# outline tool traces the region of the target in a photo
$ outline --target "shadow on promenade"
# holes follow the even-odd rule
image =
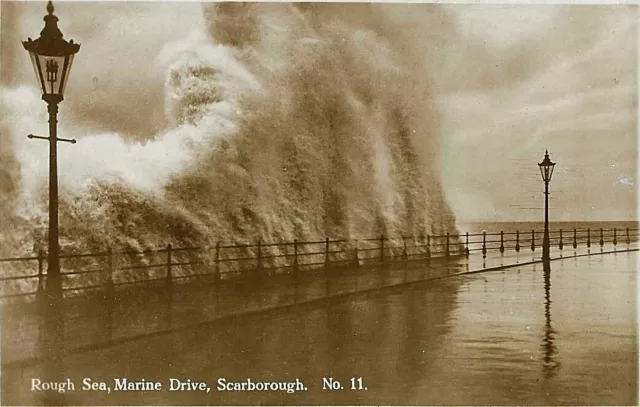
[[[213,278],[201,277],[179,283],[159,282],[102,291],[94,294],[74,297],[51,296],[50,287],[40,292],[35,300],[2,304],[2,372],[19,369],[27,365],[42,362],[53,352],[63,355],[84,350],[106,347],[129,340],[185,329],[220,319],[282,307],[289,307],[325,299],[452,275],[465,270],[468,263],[465,257],[436,258],[428,262],[404,262],[365,267],[345,267],[273,274],[262,273],[235,279],[223,280],[216,283]]]

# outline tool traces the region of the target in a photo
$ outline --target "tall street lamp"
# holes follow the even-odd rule
[[[544,265],[548,265],[550,260],[550,250],[549,227],[548,228],[549,220],[548,206],[549,188],[549,183],[551,179],[554,168],[556,164],[550,160],[548,150],[546,150],[544,160],[538,164],[542,178],[545,184],[545,221],[543,243],[542,261]]]
[[[57,119],[58,105],[63,99],[63,95],[68,79],[74,56],[80,50],[80,45],[63,39],[63,35],[57,26],[58,18],[53,14],[54,10],[53,3],[49,1],[46,8],[48,13],[44,18],[45,25],[38,39],[34,40],[30,38],[22,42],[24,47],[29,53],[39,85],[42,91],[42,99],[48,104],[49,122],[49,137],[27,135],[30,139],[34,138],[48,140],[50,149],[49,168],[49,225],[48,248],[48,275],[58,280],[60,275],[59,258],[58,199],[57,158],[57,142],[62,141],[75,143],[75,140],[57,138]]]

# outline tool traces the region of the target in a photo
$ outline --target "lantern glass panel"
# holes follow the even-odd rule
[[[555,164],[547,164],[543,165],[539,165],[540,171],[543,181],[548,182],[551,180],[552,175]]]
[[[68,80],[75,54],[72,54],[66,57],[66,68],[63,67],[63,76],[62,81],[60,87],[60,94],[64,94]]]
[[[40,87],[44,94],[45,90],[43,86],[44,80],[41,78],[39,69],[38,68],[37,55],[34,53],[30,52],[29,54],[34,72],[37,79]]]
[[[64,63],[68,60],[63,56],[52,56],[36,55],[38,69],[40,73],[39,80],[44,81],[45,82],[41,84],[45,94],[62,94],[62,90],[64,83],[64,77],[68,75],[68,65],[66,68]]]

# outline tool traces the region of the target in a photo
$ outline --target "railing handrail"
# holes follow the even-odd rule
[[[432,239],[444,239],[448,237],[452,239],[468,237],[501,236],[501,233],[505,236],[515,236],[519,233],[523,234],[519,241],[530,240],[524,235],[532,230],[523,230],[521,231],[509,232],[464,233],[445,235],[418,235],[365,238],[344,238],[328,239],[329,243],[366,242],[386,241],[421,240],[428,236]],[[601,229],[605,233],[619,232],[624,239],[626,231],[637,233],[640,229],[634,228],[606,228],[560,229],[554,230],[549,230],[549,234],[559,234],[561,230],[568,233],[592,232],[592,237],[598,237]],[[314,241],[268,242],[261,242],[261,248],[284,246],[326,244],[326,239]],[[113,251],[112,255],[140,255],[167,252],[167,247],[161,248],[152,248],[141,250],[131,250]],[[64,259],[94,257],[105,257],[109,253],[104,252],[61,254],[59,258]],[[211,246],[199,246],[171,247],[172,252],[189,251],[201,251],[216,250],[216,245]],[[244,243],[227,244],[220,242],[220,249],[243,249],[257,248],[258,244]],[[0,262],[23,261],[39,260],[39,256],[25,256],[21,257],[0,258]],[[443,246],[447,243],[431,242],[431,246]],[[499,242],[501,240],[486,240],[486,243]],[[542,234],[544,230],[534,230],[535,234]],[[504,239],[504,242],[517,241]],[[468,243],[481,243],[482,241]],[[567,238],[572,237],[567,233]]]
[[[244,243],[238,242],[226,244],[219,242],[212,246],[196,246],[174,247],[170,244],[162,248],[149,248],[142,250],[128,250],[114,251],[108,247],[103,251],[92,253],[74,253],[61,255],[60,259],[104,258],[104,266],[87,270],[70,269],[61,272],[62,276],[78,276],[106,272],[107,282],[110,286],[143,282],[178,279],[212,274],[219,280],[220,275],[243,273],[253,270],[267,270],[292,268],[297,272],[297,268],[333,263],[354,261],[359,265],[361,261],[377,260],[383,263],[390,259],[401,258],[405,260],[419,256],[426,259],[454,254],[466,255],[481,250],[484,258],[488,250],[499,250],[501,254],[507,249],[526,250],[528,245],[534,251],[542,238],[543,230],[510,231],[432,235],[428,234],[389,236],[383,234],[373,238],[342,238],[304,241],[264,242],[260,239],[255,243]],[[562,250],[564,246],[576,248],[578,243],[603,247],[604,241],[629,245],[632,236],[635,244],[637,240],[639,228],[601,228],[594,224],[593,228],[549,230],[551,244]],[[41,278],[47,275],[43,265],[47,258],[46,253],[41,249],[36,256],[1,258],[0,263],[38,261],[38,274],[0,276],[0,282]],[[157,269],[166,268],[165,277],[157,277],[158,273],[146,274],[139,280],[129,273],[123,277],[132,277],[134,281],[113,281],[114,272]],[[167,256],[161,262],[144,259],[147,264],[137,264],[131,258],[119,267],[114,267],[113,256],[135,256],[163,253]],[[173,276],[172,267],[196,265],[216,266],[213,272]],[[180,257],[179,253],[194,252],[215,252],[215,259]],[[299,262],[299,259],[310,258],[314,256],[324,256],[323,262],[313,258],[308,262]],[[0,293],[0,298],[16,296],[12,294]],[[286,248],[286,250],[274,251],[269,248]],[[221,264],[225,264],[226,271],[220,272]],[[234,269],[228,264],[236,262]],[[284,259],[284,266],[277,263]],[[85,284],[92,281],[83,280]],[[352,244],[346,247],[343,243]]]

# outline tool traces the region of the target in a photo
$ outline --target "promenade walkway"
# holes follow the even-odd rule
[[[606,246],[603,251],[563,251],[564,260],[552,261],[552,273],[543,273],[541,265],[526,255],[459,258],[404,267],[330,271],[326,280],[322,272],[303,274],[297,287],[285,284],[291,276],[277,276],[250,283],[222,286],[219,293],[211,294],[212,285],[176,287],[169,307],[158,292],[139,299],[138,306],[124,296],[112,312],[111,338],[94,305],[87,299],[66,303],[66,319],[75,310],[73,325],[67,321],[65,339],[70,352],[55,367],[80,386],[85,377],[112,383],[114,378],[157,380],[167,387],[163,392],[103,392],[77,391],[61,394],[57,402],[68,404],[183,404],[247,405],[252,404],[443,404],[583,404],[595,400],[596,404],[627,404],[633,400],[634,338],[630,318],[637,253],[615,253]],[[3,368],[4,404],[41,404],[43,394],[28,389],[31,378],[42,377],[43,363],[16,359]],[[281,392],[217,392],[218,378],[241,381],[249,377],[255,380],[303,380],[309,391],[292,394]],[[203,381],[212,387],[211,392],[166,392],[170,377]],[[350,388],[350,377],[363,377],[369,391],[330,391],[322,389],[323,377],[334,377]],[[617,350],[609,349],[613,340]]]
[[[512,251],[504,254],[489,252],[486,259],[479,253],[468,256],[455,256],[418,262],[398,262],[385,265],[319,270],[300,272],[297,277],[292,273],[224,281],[215,285],[211,279],[201,277],[179,284],[167,285],[163,283],[135,286],[117,292],[110,298],[100,292],[89,296],[65,298],[63,304],[63,354],[81,352],[85,350],[108,347],[119,343],[162,334],[248,313],[259,312],[281,307],[289,307],[365,291],[385,289],[411,283],[539,261],[540,252],[523,249],[518,253]],[[20,369],[40,362],[40,342],[43,323],[38,301],[2,305],[2,369]],[[637,250],[638,242],[626,245],[571,249],[562,251],[553,248],[551,254],[552,258],[579,256],[632,249]]]

